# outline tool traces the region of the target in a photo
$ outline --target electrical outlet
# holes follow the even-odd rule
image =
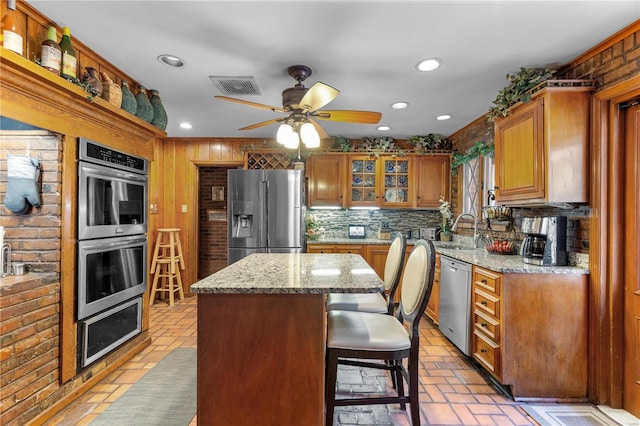
[[[181,207],[181,212],[183,213],[187,213],[187,205],[185,204],[184,203]]]
[[[151,203],[149,207],[149,210],[150,214],[158,214],[158,203]]]

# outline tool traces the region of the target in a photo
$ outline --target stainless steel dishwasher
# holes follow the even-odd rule
[[[471,295],[471,265],[446,256],[441,256],[439,322],[439,329],[446,337],[466,355],[470,355],[471,347],[471,311],[470,307]]]

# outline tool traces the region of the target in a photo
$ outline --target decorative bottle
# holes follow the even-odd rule
[[[168,117],[165,109],[161,102],[158,90],[150,90],[151,97],[150,101],[152,105],[154,113],[153,118],[151,124],[161,129],[161,130],[165,130],[167,126]]]
[[[56,28],[53,26],[49,26],[48,30],[47,37],[41,44],[41,60],[40,64],[46,69],[60,76],[62,53],[60,46],[56,41],[57,38],[56,33]]]
[[[61,76],[68,80],[72,80],[77,78],[77,60],[76,53],[72,46],[71,40],[70,29],[67,27],[63,27],[63,34],[59,45],[62,51],[61,72]]]
[[[149,123],[153,120],[154,110],[151,104],[147,94],[146,88],[142,86],[139,86],[136,96],[137,107],[135,115],[140,118]]]
[[[123,80],[122,82],[121,89],[122,93],[121,108],[126,111],[130,113],[135,115],[137,110],[137,103],[136,98],[130,90],[129,85],[127,81]]]
[[[0,21],[2,32],[2,46],[20,55],[23,55],[23,31],[19,24],[17,14],[15,10],[16,6],[16,0],[8,0],[8,6],[5,14]]]

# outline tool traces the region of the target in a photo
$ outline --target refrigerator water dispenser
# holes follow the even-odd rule
[[[249,238],[253,237],[253,201],[238,201],[232,203],[232,220],[233,238]]]

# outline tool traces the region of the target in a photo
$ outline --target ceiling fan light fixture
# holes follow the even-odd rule
[[[318,133],[312,123],[307,122],[302,125],[300,129],[300,136],[303,142],[307,148],[318,148],[320,145],[320,138]]]
[[[440,67],[440,66],[442,62],[440,59],[436,58],[429,58],[427,59],[422,60],[416,65],[416,69],[419,71],[432,71]]]
[[[297,149],[299,145],[300,141],[299,134],[293,131],[291,133],[286,134],[286,139],[284,144],[285,148],[293,149]]]
[[[284,123],[279,126],[276,136],[276,138],[277,142],[283,145],[286,145],[287,140],[290,138],[290,134],[294,132],[292,126],[286,123]]]

